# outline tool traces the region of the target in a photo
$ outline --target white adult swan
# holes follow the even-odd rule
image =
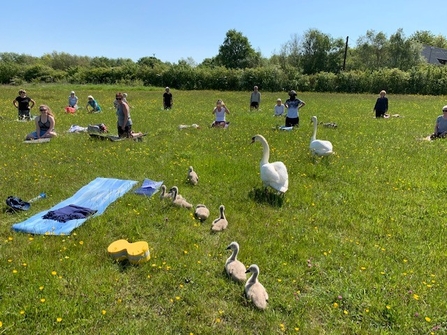
[[[331,142],[330,141],[322,140],[318,140],[316,139],[317,127],[317,119],[316,115],[311,117],[311,122],[313,122],[313,134],[311,138],[310,145],[309,147],[312,154],[312,155],[321,156],[328,156],[333,154],[333,146]]]
[[[252,137],[252,143],[256,142],[256,141],[261,143],[263,147],[263,154],[262,158],[260,162],[260,171],[261,179],[263,183],[266,187],[269,186],[283,194],[288,190],[288,174],[287,169],[284,163],[280,161],[269,163],[269,157],[270,151],[268,143],[263,136],[258,134]]]

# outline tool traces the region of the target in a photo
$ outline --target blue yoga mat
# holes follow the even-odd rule
[[[13,230],[20,232],[35,234],[62,235],[68,235],[73,230],[83,224],[88,218],[101,215],[111,203],[129,191],[138,181],[104,178],[97,178],[83,187],[71,197],[61,202],[50,209],[39,213],[20,223],[14,224],[12,227]],[[49,219],[41,218],[52,209],[53,211],[72,204],[89,208],[97,211],[95,214],[87,218],[71,220],[64,223]]]
[[[160,188],[163,183],[163,181],[154,181],[149,179],[145,179],[143,182],[141,187],[134,191],[137,195],[138,194],[144,195],[150,197],[154,194],[159,191]]]

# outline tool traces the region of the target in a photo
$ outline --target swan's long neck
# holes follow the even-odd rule
[[[166,188],[163,184],[161,187],[161,192],[160,196],[161,198],[165,196],[166,192]]]
[[[224,208],[222,207],[220,207],[220,219],[225,219]]]
[[[269,161],[269,155],[270,151],[268,143],[264,140],[259,141],[261,142],[263,149],[263,155],[260,164],[261,166],[267,164]]]
[[[313,134],[311,138],[311,141],[315,141],[316,140],[317,126],[317,122],[314,118],[313,121]]]
[[[251,276],[248,280],[248,282],[253,284],[257,282],[259,273],[257,272],[253,272]]]
[[[233,249],[232,254],[230,258],[232,261],[236,260],[239,250],[237,247]]]
[[[178,192],[176,188],[173,188],[172,191],[172,197],[173,201],[175,201],[177,197]]]

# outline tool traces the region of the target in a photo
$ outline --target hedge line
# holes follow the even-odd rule
[[[323,72],[313,75],[303,75],[291,68],[285,70],[275,66],[241,70],[227,69],[223,67],[210,68],[206,67],[195,67],[175,65],[165,68],[154,68],[132,64],[118,67],[104,68],[70,68],[66,71],[56,70],[50,67],[41,65],[21,66],[11,63],[0,63],[0,83],[20,85],[25,82],[64,82],[82,84],[141,84],[160,87],[169,86],[173,88],[187,90],[202,90],[206,89],[227,91],[250,90],[256,85],[263,91],[278,91],[294,89],[299,91],[360,93],[376,93],[383,89],[396,94],[447,95],[447,67],[424,64],[405,72],[398,69],[382,69],[375,71],[357,71],[341,72],[336,74]]]

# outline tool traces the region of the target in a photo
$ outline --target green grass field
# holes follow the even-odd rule
[[[302,93],[297,96],[307,103],[301,111],[300,127],[290,132],[274,130],[285,121],[272,116],[276,98],[287,99],[287,94],[262,92],[261,112],[248,112],[249,92],[173,91],[175,105],[172,111],[162,111],[162,89],[134,87],[88,86],[38,86],[24,87],[35,102],[49,104],[56,116],[56,130],[60,136],[45,144],[31,145],[21,143],[26,134],[34,130],[34,123],[14,121],[17,113],[11,102],[17,96],[18,87],[2,87],[0,98],[2,124],[0,198],[15,195],[27,201],[43,191],[49,196],[34,203],[30,210],[13,215],[1,212],[0,241],[0,334],[427,334],[447,333],[446,271],[446,235],[447,141],[420,141],[432,132],[435,120],[446,101],[445,97],[389,95],[391,113],[401,117],[374,120],[372,110],[376,96],[362,95]],[[139,186],[145,178],[163,181],[169,187],[177,185],[182,195],[193,204],[203,203],[211,210],[211,217],[203,223],[194,219],[193,212],[160,201],[158,195],[148,198],[129,192],[108,207],[105,213],[87,221],[68,236],[30,235],[12,231],[11,226],[68,198],[96,177],[105,177],[136,180]],[[141,143],[132,141],[93,141],[87,134],[67,133],[70,126],[103,123],[116,135],[116,119],[113,103],[115,91],[127,91],[135,130],[149,133]],[[256,264],[260,267],[260,280],[270,295],[268,310],[259,311],[243,297],[243,285],[231,282],[223,272],[225,260],[231,255],[225,248],[234,240],[240,244],[239,258],[245,265]],[[270,161],[284,161],[289,171],[289,189],[281,203],[258,196],[262,186],[258,169],[263,149],[259,143],[249,144],[254,134],[262,134],[270,144]],[[118,239],[149,242],[151,261],[137,266],[115,263],[107,253],[108,245]],[[317,115],[320,122],[336,122],[337,129],[319,127],[317,138],[332,141],[336,155],[314,165],[309,154],[312,115]],[[105,110],[100,114],[86,114],[85,108],[74,115],[65,114],[63,109],[73,88],[84,108],[87,95],[92,94]],[[218,98],[223,99],[231,111],[229,129],[210,129],[213,107]],[[210,234],[211,221],[218,217],[220,204],[225,204],[229,226],[225,232]],[[189,186],[185,180],[190,164],[201,178],[197,186]],[[178,129],[179,124],[200,124],[200,129]]]

